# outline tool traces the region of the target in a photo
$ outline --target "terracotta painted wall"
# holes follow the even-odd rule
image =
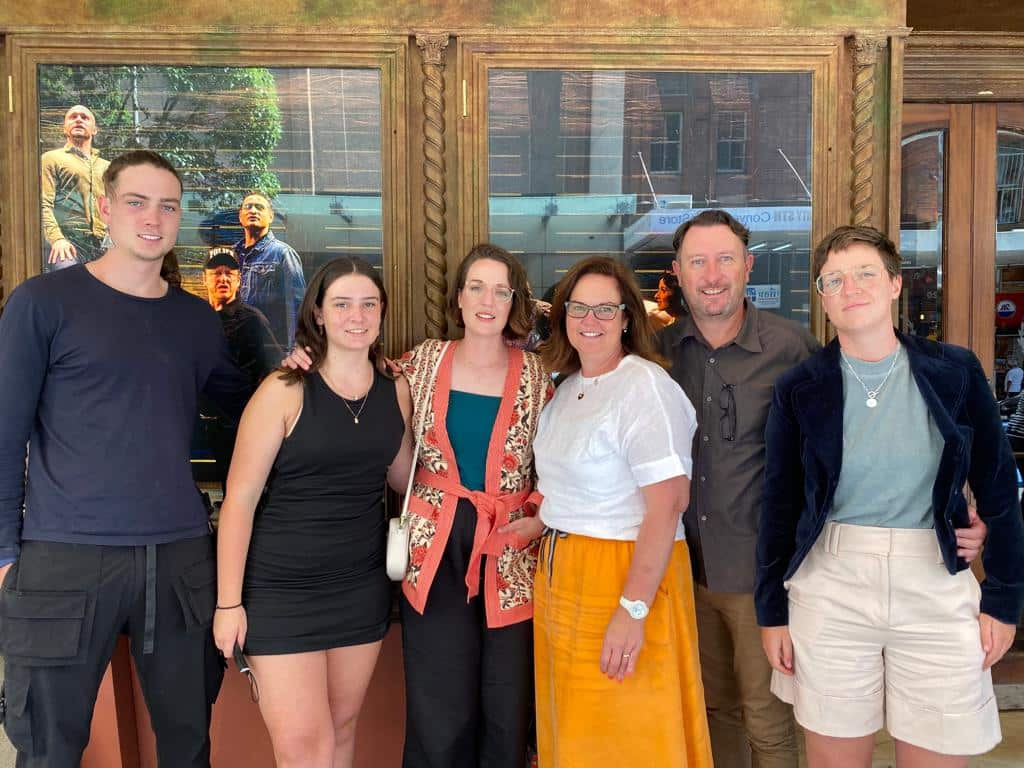
[[[400,627],[394,624],[385,639],[363,708],[358,726],[355,768],[396,768],[400,767],[404,732],[405,705]],[[251,701],[248,683],[232,664],[227,671],[213,714],[211,734],[213,768],[275,768],[270,739],[256,705]],[[82,768],[110,768],[117,765],[126,768],[157,768],[155,742],[137,678],[133,686],[135,715],[137,720],[137,763],[133,755],[123,755],[114,710],[114,692],[109,669],[97,700],[90,743],[83,758]],[[135,741],[134,732],[129,740]]]
[[[713,0],[491,0],[264,0],[257,6],[230,0],[184,0],[174,3],[163,0],[50,0],[44,4],[12,0],[0,4],[0,30],[16,26],[74,24],[80,32],[83,26],[135,24],[169,26],[183,20],[190,28],[204,25],[234,27],[308,26],[311,31],[329,31],[340,28],[404,30],[416,28],[556,27],[625,29],[708,28],[745,28],[749,29],[895,27],[905,23],[905,0],[738,0],[732,4]]]

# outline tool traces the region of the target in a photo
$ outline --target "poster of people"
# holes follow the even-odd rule
[[[383,262],[381,224],[381,82],[378,70],[239,67],[42,65],[39,69],[40,271],[71,268],[98,259],[111,244],[98,205],[105,192],[103,175],[112,158],[129,149],[146,148],[163,153],[180,171],[184,180],[183,219],[177,245],[163,266],[167,279],[209,302],[222,321],[232,355],[255,383],[273,369],[293,343],[298,309],[308,280],[320,265],[340,254],[357,255],[380,268]],[[223,484],[236,426],[212,405],[204,404],[192,453],[197,481]]]

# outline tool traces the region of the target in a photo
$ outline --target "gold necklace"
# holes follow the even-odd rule
[[[359,407],[357,411],[353,411],[349,404],[348,400],[339,388],[335,387],[326,375],[321,370],[321,376],[325,381],[330,389],[337,394],[339,398],[352,417],[354,424],[359,425],[359,417],[362,413],[364,409],[374,382],[374,373],[371,367],[371,380],[367,389],[361,399]]]

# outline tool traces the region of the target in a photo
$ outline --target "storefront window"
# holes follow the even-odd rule
[[[202,268],[211,247],[230,247],[241,239],[240,208],[248,192],[259,191],[269,199],[275,216],[270,230],[297,252],[307,279],[324,261],[341,254],[359,255],[380,267],[383,259],[381,225],[381,81],[378,69],[157,66],[84,66],[42,65],[38,68],[43,270],[50,270],[96,257],[104,227],[95,214],[95,200],[102,191],[101,176],[105,163],[127,149],[150,148],[167,156],[182,173],[185,182],[184,217],[176,251],[185,289],[206,298]],[[86,107],[86,121],[69,113],[74,106]],[[96,131],[83,152],[82,135]],[[63,246],[53,247],[61,238],[75,247],[73,252]]]
[[[812,77],[810,73],[721,73],[491,69],[488,82],[489,213],[490,239],[522,257],[536,293],[549,293],[573,262],[596,253],[620,258],[632,268],[647,299],[653,299],[660,275],[674,259],[670,241],[678,226],[707,208],[725,208],[750,228],[755,264],[747,294],[758,306],[810,326],[809,262],[811,225]]]

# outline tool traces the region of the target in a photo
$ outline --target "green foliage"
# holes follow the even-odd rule
[[[282,120],[273,76],[267,68],[162,66],[79,66],[45,65],[39,67],[39,88],[42,151],[62,144],[61,123],[67,107],[81,103],[93,110],[100,128],[94,144],[107,159],[131,148],[148,148],[162,153],[181,170],[187,188],[203,210],[237,207],[240,194],[250,189],[261,189],[272,197],[280,191],[280,181],[270,169],[273,153],[282,135]]]

